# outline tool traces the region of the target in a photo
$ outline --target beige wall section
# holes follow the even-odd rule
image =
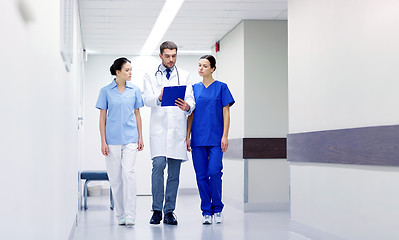
[[[369,126],[399,124],[399,111],[396,111],[399,98],[397,91],[399,87],[399,70],[397,66],[399,53],[399,2],[388,0],[373,0],[357,1],[335,0],[318,1],[306,0],[290,0],[288,7],[290,12],[289,17],[289,127],[290,133]],[[399,230],[394,225],[399,214],[398,198],[399,167],[389,167],[302,163],[291,164],[291,206],[292,220],[299,222],[314,232],[334,234],[342,238],[354,240],[383,239],[399,239]]]
[[[288,173],[289,166],[287,160],[275,159],[250,159],[248,163],[248,202],[253,203],[280,204],[287,209],[289,201],[289,193],[288,189],[289,183],[289,171]]]
[[[288,74],[287,21],[276,21],[244,20],[244,43],[245,55],[244,59],[245,71],[245,109],[244,126],[245,137],[276,138],[280,137],[285,138],[288,132]]]
[[[220,52],[217,53],[218,79],[227,83],[236,101],[231,110],[231,124],[229,138],[236,138],[253,137],[266,138],[270,137],[279,138],[286,136],[288,129],[287,68],[287,21],[252,21],[244,20],[220,41]],[[247,211],[268,210],[266,211],[287,210],[289,201],[289,168],[285,159],[234,160],[224,158],[224,197],[228,200],[234,200],[237,206]]]
[[[288,130],[288,74],[287,21],[276,21],[244,20],[244,27],[245,71],[245,122],[244,126],[245,137],[256,137],[271,138],[286,137]],[[289,166],[286,159],[248,159],[247,177],[248,185],[247,193],[248,201],[245,205],[245,211],[255,211],[261,209],[272,211],[285,210],[289,210]]]
[[[217,80],[224,82],[227,84],[236,102],[230,109],[231,122],[230,125],[229,138],[244,138],[244,132],[245,101],[244,88],[245,85],[244,78],[244,24],[240,23],[227,35],[220,41],[220,52],[216,53],[217,69],[215,73],[217,73]]]
[[[71,72],[67,73],[60,54],[60,1],[47,0],[31,1],[11,1],[0,1],[0,29],[3,34],[0,46],[0,77],[2,84],[0,90],[1,106],[0,143],[2,151],[0,180],[2,184],[1,213],[1,224],[0,239],[68,239],[78,211],[78,195],[77,128],[77,92],[76,65]],[[32,21],[24,22],[17,5],[24,4],[33,17]],[[73,51],[75,55],[80,51],[76,42]],[[79,34],[79,26],[75,25],[74,33]],[[73,13],[76,23],[77,11]]]

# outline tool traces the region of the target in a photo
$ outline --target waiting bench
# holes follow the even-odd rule
[[[88,195],[87,184],[91,181],[109,181],[108,176],[106,171],[97,171],[87,170],[81,172],[80,176],[82,180],[85,180],[84,187],[84,193],[83,191],[84,199],[84,209],[87,210],[87,193]],[[112,210],[114,209],[114,205],[113,200],[111,187],[110,189],[110,209]]]

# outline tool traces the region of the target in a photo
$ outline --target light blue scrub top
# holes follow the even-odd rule
[[[235,102],[230,91],[229,90],[227,84],[219,81],[215,81],[206,88],[201,81],[193,85],[193,88],[196,105],[194,112],[192,127],[191,142],[191,147],[200,146],[220,146],[224,128],[223,117],[223,107],[228,105],[232,106]]]
[[[138,142],[138,135],[136,119],[134,111],[136,109],[144,106],[141,91],[138,87],[126,81],[126,88],[122,95],[118,89],[115,80],[110,84],[104,87],[100,91],[99,96],[95,108],[107,110],[106,131],[105,129],[106,137],[106,141],[108,145],[120,145]]]

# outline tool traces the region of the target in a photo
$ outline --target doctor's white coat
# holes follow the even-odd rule
[[[149,107],[151,107],[150,126],[150,140],[151,158],[159,156],[165,156],[168,158],[187,160],[186,140],[187,122],[187,116],[191,114],[195,107],[191,78],[189,73],[175,66],[176,69],[173,70],[169,79],[166,78],[165,74],[161,74],[156,68],[153,72],[145,73],[144,76],[144,87],[143,94],[144,104]],[[171,106],[161,107],[158,98],[164,86],[175,86],[179,85],[178,82],[182,85],[186,85],[185,101],[190,105],[190,111],[188,112],[182,110],[176,106]],[[180,75],[178,79],[177,73]],[[157,76],[154,75],[157,71]]]

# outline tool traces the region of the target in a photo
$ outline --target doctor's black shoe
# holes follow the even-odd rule
[[[152,218],[151,216],[150,224],[160,224],[160,222],[162,218],[162,213],[163,212],[159,211],[154,210],[153,213]]]
[[[164,217],[164,221],[162,221],[166,224],[173,225],[177,225],[178,223],[173,213],[174,212],[168,212],[170,213],[166,213]]]

